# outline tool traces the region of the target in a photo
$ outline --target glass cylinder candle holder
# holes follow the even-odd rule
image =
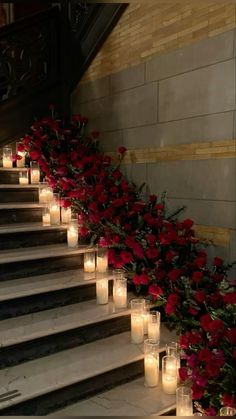
[[[138,344],[143,342],[144,338],[144,320],[143,316],[145,300],[143,299],[134,299],[132,300],[131,301],[131,339],[132,343]]]
[[[144,373],[145,379],[144,383],[146,387],[154,387],[158,386],[159,378],[159,343],[153,341],[147,338],[144,342]]]
[[[8,145],[7,145],[3,147],[3,167],[6,168],[11,168],[13,167],[12,154],[12,147]]]
[[[54,197],[50,204],[50,223],[52,226],[56,226],[60,225],[60,205],[59,200],[57,194],[54,194]]]
[[[30,172],[31,184],[34,184],[39,183],[40,179],[40,172],[38,163],[35,161],[31,161],[30,164]]]
[[[25,151],[20,151],[18,150],[19,144],[17,141],[16,146],[16,153],[19,157],[20,158],[16,160],[16,166],[19,168],[21,168],[25,166]]]
[[[107,278],[96,278],[96,298],[97,304],[102,304],[100,305],[106,304],[108,303],[109,287]]]
[[[87,273],[91,273],[95,272],[95,252],[86,252],[84,255],[84,272]]]
[[[43,226],[50,226],[50,210],[49,206],[45,205],[42,210],[42,220]]]
[[[48,203],[52,201],[53,199],[53,191],[51,187],[49,186],[47,182],[40,182],[39,185],[39,202],[42,203]]]
[[[108,268],[108,252],[106,248],[97,247],[96,260],[96,271],[99,273],[106,273]]]
[[[63,224],[67,224],[71,222],[72,221],[78,221],[76,220],[72,220],[71,213],[71,207],[61,207],[61,221]]]
[[[72,221],[68,224],[67,231],[67,243],[69,248],[77,248],[78,246],[78,223],[74,221]]]
[[[151,303],[150,300],[146,299],[145,298],[144,303],[143,315],[144,329],[144,335],[147,335],[148,333],[148,318],[150,310]]]
[[[24,170],[23,172],[23,170],[19,172],[19,184],[23,185],[28,184],[29,184],[28,170]]]
[[[113,272],[113,299],[115,308],[118,309],[126,308],[127,306],[127,280],[124,276],[124,272],[122,270],[118,269],[114,271]]]
[[[174,394],[176,393],[177,383],[177,362],[175,357],[166,355],[162,359],[162,383],[163,391],[168,394]]]
[[[236,409],[232,407],[224,407],[220,408],[220,416],[236,416]]]
[[[177,342],[171,342],[166,345],[166,354],[170,356],[174,356],[176,358],[177,362],[177,379],[179,382],[179,369],[181,365],[181,361],[180,352],[181,354],[179,343]]]
[[[148,318],[148,338],[153,340],[157,342],[160,342],[160,319],[161,317],[160,312],[156,311],[152,311],[154,312],[149,313]]]
[[[176,416],[193,416],[193,412],[192,391],[190,387],[184,386],[178,386],[176,390]]]

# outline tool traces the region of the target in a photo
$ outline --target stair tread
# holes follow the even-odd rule
[[[136,416],[157,415],[159,416],[170,410],[175,408],[175,395],[169,395],[163,392],[161,381],[161,372],[160,374],[158,387],[150,388],[144,387],[144,378],[137,379],[127,383],[118,386],[112,389],[99,394],[93,397],[78,402],[57,411],[49,416],[125,416]]]
[[[0,321],[0,347],[8,347],[12,345],[65,331],[99,322],[113,318],[127,315],[131,312],[129,308],[122,310],[115,310],[112,300],[110,300],[108,305],[100,305],[96,304],[96,299],[56,308],[4,320]]]
[[[0,184],[0,189],[12,189],[10,190],[19,189],[37,189],[37,190],[39,189],[39,185],[37,184]]]
[[[24,168],[18,168],[14,167],[12,168],[8,168],[0,167],[0,171],[5,172],[16,172],[29,170],[30,169],[26,167]]]
[[[0,265],[4,263],[9,263],[16,262],[33,260],[37,259],[71,255],[80,254],[87,252],[94,251],[94,249],[90,247],[83,246],[79,246],[75,249],[71,248],[68,248],[67,244],[54,244],[52,245],[44,245],[32,247],[27,247],[18,249],[2,250],[0,254]]]
[[[35,209],[33,208],[39,209],[44,207],[44,204],[42,204],[35,202],[30,203],[28,202],[15,202],[11,203],[0,203],[0,210],[8,209],[12,209],[16,210],[17,209]]]
[[[84,285],[86,282],[93,283],[95,282],[95,273],[85,273],[80,269],[76,270],[73,270],[58,272],[30,277],[21,278],[17,279],[4,281],[0,281],[0,302],[23,297],[62,289],[66,289]]]
[[[8,225],[5,224],[3,225],[0,224],[0,234],[16,233],[20,232],[24,233],[26,232],[52,230],[65,229],[68,227],[64,224],[59,225],[61,226],[43,226],[42,223],[36,222],[33,222],[29,223],[16,223]]]
[[[74,348],[66,350],[38,359],[20,364],[16,366],[7,368],[0,371],[0,394],[16,389],[22,394],[0,404],[0,409],[2,409],[33,398],[87,379],[123,366],[142,359],[143,357],[143,344],[139,345],[130,344],[130,332],[125,332],[119,334]],[[172,339],[169,331],[165,328],[161,341],[160,350],[163,351],[166,343]]]

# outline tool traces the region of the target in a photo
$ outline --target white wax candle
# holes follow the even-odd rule
[[[16,166],[19,168],[21,168],[25,166],[25,153],[23,152],[17,152],[17,154],[22,158],[18,160],[16,160]]]
[[[141,316],[143,316],[144,328],[144,334],[148,334],[148,313],[145,313]]]
[[[78,246],[78,229],[77,232],[75,228],[69,228],[67,231],[67,239],[68,247],[73,248]]]
[[[42,203],[46,203],[47,201],[47,189],[45,188],[40,188],[39,191],[39,202]]]
[[[144,360],[145,380],[145,385],[149,387],[154,387],[158,385],[159,377],[159,363],[157,358],[150,354],[146,354]]]
[[[55,204],[56,205],[52,205],[52,207],[50,209],[50,224],[53,225],[60,225],[60,208],[59,206]]]
[[[96,290],[97,304],[107,304],[108,302],[108,280],[106,279],[101,279],[96,281]]]
[[[19,184],[28,184],[29,183],[28,176],[27,178],[25,177],[19,177]]]
[[[143,318],[142,314],[131,314],[131,339],[132,343],[138,344],[143,342],[144,338],[144,325]]]
[[[124,287],[116,287],[115,291],[114,292],[113,297],[114,303],[116,308],[123,308],[127,307],[127,289]]]
[[[9,157],[3,157],[3,167],[6,168],[11,168],[13,167],[13,163],[11,158]]]
[[[68,224],[71,220],[71,208],[63,208],[62,206],[61,211],[61,220],[63,224]]]
[[[39,183],[40,179],[40,173],[39,169],[31,169],[31,182],[32,184]]]
[[[148,338],[154,341],[159,342],[160,340],[160,324],[159,322],[153,323],[149,321],[148,324]]]
[[[50,224],[50,213],[43,214],[43,218],[42,216],[43,221],[43,225],[45,226],[49,226]]]
[[[173,360],[168,360],[166,366],[166,370],[162,372],[162,384],[164,392],[165,392],[168,394],[175,394],[177,386],[177,373],[176,360],[172,361]]]
[[[95,259],[94,261],[90,260],[88,260],[84,262],[84,272],[89,273],[95,272]]]
[[[107,258],[106,256],[102,257],[98,257],[97,255],[97,272],[101,273],[105,273],[107,270]]]
[[[193,416],[193,410],[191,406],[182,406],[177,404],[176,409],[176,416]]]

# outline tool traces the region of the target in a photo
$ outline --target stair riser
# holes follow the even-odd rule
[[[19,248],[36,246],[63,243],[67,242],[67,234],[66,230],[45,230],[43,231],[39,231],[10,233],[2,235],[0,235],[0,250],[15,249]]]
[[[19,184],[19,171],[11,171],[3,170],[5,171],[0,171],[0,184]]]
[[[96,292],[95,283],[84,282],[86,283],[82,286],[65,289],[42,293],[37,295],[29,296],[24,297],[4,302],[0,302],[0,320],[23,315],[37,312],[70,304],[78,303],[84,301],[90,300],[96,298]],[[112,293],[112,281],[110,281],[109,286],[109,295],[113,294]],[[33,288],[33,282],[32,285]]]
[[[116,386],[140,377],[143,375],[144,371],[143,360],[140,360],[107,372],[75,384],[63,388],[36,398],[30,400],[8,408],[2,409],[1,415],[6,416],[15,415],[13,416],[26,415],[26,416],[45,415],[51,413],[72,403],[94,395],[104,390],[116,387]]]
[[[40,208],[32,208],[28,209],[25,208],[21,209],[1,209],[0,212],[0,224],[24,223],[37,222],[41,222],[42,220],[42,209]]]
[[[130,330],[130,316],[129,315],[111,319],[98,323],[96,323],[64,332],[23,343],[6,348],[0,349],[0,368],[3,368],[16,365],[20,363],[56,353],[56,352],[80,346],[85,344]]]
[[[33,189],[29,188],[31,189],[0,189],[0,203],[21,202],[38,202],[39,198],[38,191],[38,189]]]
[[[4,263],[0,265],[0,281],[8,280],[26,277],[28,276],[41,275],[60,271],[64,271],[72,269],[77,269],[82,268],[83,259],[82,255],[76,254],[74,255],[62,256],[45,258],[36,260],[22,261],[18,262]]]

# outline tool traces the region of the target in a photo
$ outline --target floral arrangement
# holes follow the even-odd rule
[[[17,150],[27,152],[30,158],[38,161],[40,169],[55,192],[59,192],[63,206],[71,206],[78,214],[81,239],[109,248],[109,265],[115,268],[124,268],[128,276],[138,292],[148,294],[163,312],[171,326],[175,327],[180,334],[180,343],[185,352],[185,366],[180,369],[181,380],[192,382],[193,399],[198,401],[208,414],[215,415],[221,405],[236,406],[234,361],[236,353],[235,305],[236,301],[235,282],[227,280],[227,272],[233,266],[224,264],[223,259],[215,258],[211,267],[207,267],[207,256],[194,233],[192,220],[188,219],[179,222],[178,217],[183,208],[172,214],[168,213],[164,194],[158,199],[156,195],[152,195],[146,200],[141,199],[142,186],[139,188],[128,181],[122,173],[120,166],[126,150],[123,146],[118,149],[118,158],[115,166],[110,157],[99,151],[99,132],[93,131],[90,135],[86,134],[87,119],[78,115],[73,116],[69,125],[62,120],[54,118],[54,108],[50,107],[53,115],[33,123],[28,134],[23,137]]]

